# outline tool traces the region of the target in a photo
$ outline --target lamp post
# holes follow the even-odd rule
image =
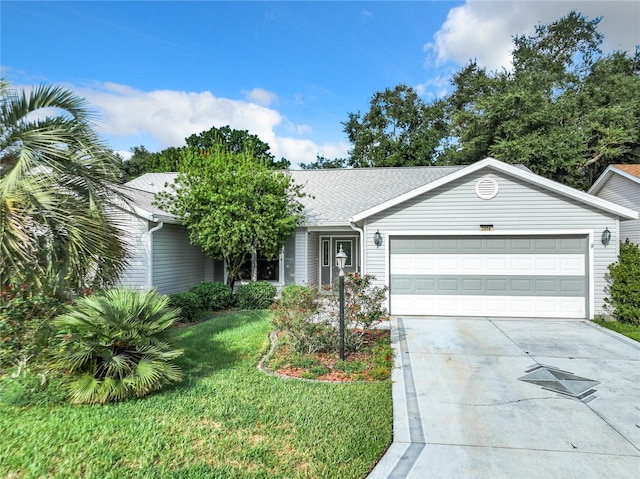
[[[342,245],[336,255],[336,263],[339,269],[339,291],[340,313],[339,331],[340,341],[340,359],[345,360],[344,347],[344,338],[345,334],[344,327],[344,268],[347,258],[347,254],[343,250]]]

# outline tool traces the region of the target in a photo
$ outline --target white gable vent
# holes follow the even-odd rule
[[[475,187],[475,191],[477,195],[480,199],[487,200],[493,199],[498,193],[498,185],[496,181],[490,178],[482,178],[477,182]]]

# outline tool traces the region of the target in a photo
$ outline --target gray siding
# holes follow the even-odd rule
[[[605,277],[608,265],[616,260],[618,251],[617,240],[619,236],[618,220],[606,213],[555,193],[534,186],[529,183],[498,173],[489,173],[485,171],[470,175],[373,216],[367,219],[365,226],[367,273],[375,275],[379,284],[387,282],[386,258],[389,233],[407,231],[420,232],[441,231],[480,232],[480,225],[493,225],[494,232],[507,231],[532,231],[541,233],[554,230],[585,230],[594,232],[594,278],[595,314],[603,312]],[[481,200],[476,196],[475,187],[477,180],[486,176],[495,179],[499,186],[499,194],[493,200]],[[600,235],[606,226],[612,233],[612,243],[605,248],[599,241]],[[378,228],[384,237],[383,246],[377,249],[373,243],[373,235]]]
[[[187,231],[179,225],[165,224],[163,228],[153,234],[153,285],[160,293],[167,294],[186,290],[196,283],[213,277],[213,261],[205,255],[200,248],[189,243]]]
[[[613,174],[598,192],[597,196],[601,198],[640,212],[640,185],[633,181],[618,174]],[[640,243],[640,219],[638,220],[622,220],[620,223],[620,241],[627,239],[635,243]]]
[[[140,217],[119,210],[114,214],[120,226],[126,233],[123,238],[128,250],[127,261],[127,265],[119,281],[120,286],[137,290],[146,290],[148,279],[148,243],[147,238],[148,222]]]

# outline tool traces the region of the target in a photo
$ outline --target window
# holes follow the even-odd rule
[[[279,271],[280,263],[279,258],[269,259],[263,255],[258,254],[256,259],[257,263],[257,280],[272,281],[279,281],[280,277]],[[238,273],[238,279],[246,281],[251,281],[252,265],[252,260],[251,255],[247,255],[245,260]]]
[[[323,240],[322,243],[322,266],[328,267],[329,265],[329,241],[327,240]]]

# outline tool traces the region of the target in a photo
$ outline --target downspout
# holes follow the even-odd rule
[[[364,276],[366,273],[365,249],[364,246],[365,238],[363,229],[357,227],[354,222],[350,222],[351,228],[356,231],[360,234],[360,253],[361,269],[360,273]]]
[[[151,290],[153,287],[153,233],[163,228],[164,224],[162,221],[158,221],[157,225],[149,230],[148,229],[147,243],[148,249],[147,266],[148,264],[147,273],[147,290]]]

